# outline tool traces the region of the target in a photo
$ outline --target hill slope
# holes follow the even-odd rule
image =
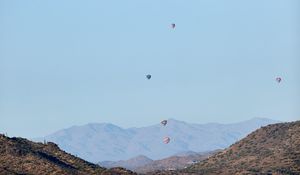
[[[65,174],[84,175],[101,174],[105,175],[114,174],[133,174],[132,172],[119,168],[112,169],[108,170],[99,166],[85,161],[61,150],[59,148],[56,144],[50,142],[46,144],[39,143],[35,143],[22,138],[15,138],[17,137],[10,138],[0,134],[0,174]]]
[[[169,157],[159,160],[152,160],[145,156],[139,156],[132,158],[128,160],[116,161],[104,161],[99,163],[99,165],[107,168],[118,167],[123,167],[127,169],[129,169],[138,173],[145,173],[154,171],[158,170],[179,169],[181,169],[185,167],[195,163],[201,161],[214,154],[222,150],[215,150],[217,151],[207,152],[202,153],[190,152],[180,153],[173,156]]]
[[[133,170],[139,173],[145,173],[154,171],[159,170],[166,170],[171,169],[175,170],[178,169],[182,169],[187,166],[191,166],[190,165],[203,160],[214,154],[215,154],[221,150],[219,150],[215,151],[202,153],[197,153],[182,155],[181,156],[179,155],[172,156],[164,159],[158,160],[153,161],[143,166],[138,167],[134,169]]]
[[[140,156],[135,157],[127,160],[115,161],[104,161],[99,163],[99,165],[107,168],[118,167],[123,167],[128,169],[133,170],[139,167],[144,166],[152,162],[153,162],[153,160],[148,158],[148,157],[140,155]]]
[[[114,125],[105,123],[101,124],[89,124],[81,126],[74,126],[70,128],[61,130],[44,138],[37,139],[41,141],[45,140],[57,143],[59,147],[66,151],[92,162],[126,160],[139,155],[144,155],[155,160],[171,156],[180,152],[192,151],[197,152],[203,152],[226,148],[256,129],[262,126],[277,122],[272,120],[260,118],[256,118],[242,122],[230,124],[219,124],[215,123],[201,124],[195,124],[179,121],[172,119],[168,120],[168,124],[164,127],[159,124],[151,126],[139,128],[134,128],[124,129]],[[162,138],[167,135],[171,138],[171,142],[167,145],[162,142]]]
[[[300,174],[300,121],[295,122],[275,124],[267,126],[257,130],[249,135],[245,138],[231,146],[227,149],[203,161],[188,168],[181,172],[182,173],[209,174],[255,174],[259,173],[272,174]]]

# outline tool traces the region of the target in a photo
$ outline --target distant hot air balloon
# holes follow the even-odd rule
[[[172,23],[171,26],[173,29],[177,26],[176,25],[175,23]]]
[[[149,80],[150,80],[152,76],[149,74],[145,76],[147,77],[146,78]]]
[[[162,125],[166,126],[167,122],[167,120],[162,120],[161,123]]]
[[[277,77],[276,80],[279,84],[282,80],[282,78],[281,77]]]
[[[167,144],[170,142],[170,138],[168,137],[164,137],[163,141],[166,145]]]

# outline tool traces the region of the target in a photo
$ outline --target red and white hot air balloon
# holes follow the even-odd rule
[[[276,80],[279,84],[282,80],[282,78],[281,77],[276,77],[275,81]]]
[[[168,137],[164,137],[163,141],[166,145],[167,144],[170,142],[170,138]]]

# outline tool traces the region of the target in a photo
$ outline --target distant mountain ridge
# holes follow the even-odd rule
[[[143,155],[156,160],[171,156],[180,152],[185,152],[189,151],[200,152],[210,151],[220,149],[224,149],[238,140],[244,137],[251,132],[263,126],[279,122],[273,120],[262,118],[256,118],[242,122],[229,124],[207,123],[209,124],[194,124],[172,119],[168,119],[168,123],[165,127],[159,124],[146,127],[124,129],[115,125],[107,123],[97,124],[96,122],[81,126],[75,126],[65,129],[56,132],[43,138],[35,139],[41,141],[45,140],[55,142],[63,149],[73,154],[92,162],[97,162],[109,160],[111,161],[126,160],[139,155]],[[169,144],[165,144],[161,141],[164,136],[168,136],[172,139]]]
[[[152,160],[145,156],[139,156],[132,158],[128,160],[116,161],[104,161],[99,163],[99,165],[106,168],[121,167],[131,170],[135,172],[144,174],[146,173],[155,171],[160,170],[177,169],[181,169],[203,160],[214,154],[215,154],[222,150],[216,150],[216,151],[200,153],[192,152],[190,151],[185,153],[181,153],[159,160]]]
[[[136,168],[144,166],[153,162],[153,160],[145,156],[140,155],[140,156],[135,157],[127,160],[115,161],[105,161],[98,163],[101,166],[108,168],[119,167],[123,167],[131,170],[135,170]]]

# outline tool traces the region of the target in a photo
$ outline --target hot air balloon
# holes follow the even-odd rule
[[[167,144],[170,142],[170,138],[168,137],[164,137],[163,141],[166,145]]]
[[[277,77],[276,80],[279,84],[282,80],[282,78],[281,77]]]
[[[162,120],[161,123],[162,125],[166,126],[167,122],[167,120]]]
[[[146,78],[149,80],[151,79],[151,75],[149,74],[145,76],[147,77]]]
[[[176,27],[175,23],[172,23],[171,25],[173,29]]]

